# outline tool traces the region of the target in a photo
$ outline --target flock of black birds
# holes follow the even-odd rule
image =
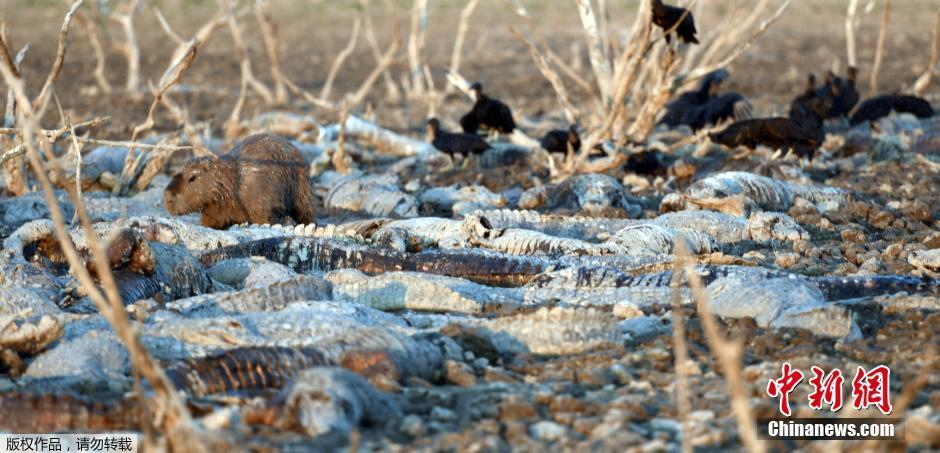
[[[851,128],[866,122],[873,122],[894,112],[912,114],[919,118],[931,117],[935,113],[929,102],[916,96],[900,94],[876,95],[861,102],[856,85],[858,70],[854,67],[849,67],[844,78],[828,70],[822,83],[818,85],[815,75],[809,74],[806,90],[792,101],[787,117],[753,118],[753,108],[744,96],[734,91],[721,92],[721,87],[731,76],[727,70],[719,69],[704,76],[696,89],[682,93],[667,105],[659,123],[672,128],[687,126],[694,132],[731,121],[730,125],[719,131],[708,134],[710,141],[732,148],[765,146],[773,150],[785,152],[793,151],[798,157],[811,159],[825,140],[825,120],[847,121]],[[470,86],[476,100],[472,109],[459,119],[463,133],[443,131],[436,117],[427,121],[428,133],[434,147],[450,155],[459,154],[465,157],[485,152],[491,146],[478,133],[482,131],[510,134],[517,128],[509,105],[484,94],[482,84],[478,82]],[[684,44],[698,44],[693,16],[687,9],[663,4],[661,0],[652,0],[652,23],[663,30],[666,41],[670,43],[673,32]],[[566,129],[551,130],[539,140],[541,147],[552,153],[565,154],[580,151],[581,143],[576,124]]]

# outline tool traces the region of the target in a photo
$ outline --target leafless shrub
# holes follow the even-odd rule
[[[930,84],[940,71],[940,11],[938,11],[936,17],[936,21],[932,37],[931,50],[931,54],[929,63],[923,74],[915,81],[911,90],[915,96],[923,96]]]
[[[871,95],[877,94],[878,82],[877,84],[883,57],[884,48],[890,16],[891,6],[891,0],[885,0],[881,26],[878,37],[877,45],[872,69],[869,81],[869,91]]]
[[[22,136],[30,166],[40,184],[54,224],[57,238],[73,273],[96,305],[99,311],[108,321],[129,352],[133,368],[149,381],[155,393],[151,406],[155,417],[154,423],[167,435],[168,442],[180,449],[200,448],[199,437],[188,412],[181,399],[162,370],[141,343],[127,316],[106,257],[92,227],[91,222],[77,193],[69,191],[77,210],[102,283],[103,294],[92,278],[69,235],[63,215],[50,182],[47,169],[35,145],[37,137],[43,148],[52,146],[43,134],[37,136],[38,122],[47,103],[35,102],[42,109],[33,111],[33,104],[27,96],[23,79],[16,72],[3,43],[4,50],[4,56],[0,71],[7,85],[12,89],[19,105]],[[74,127],[67,124],[65,128],[74,132]],[[60,34],[60,42],[65,34],[64,29]]]
[[[121,26],[125,37],[125,42],[121,43],[114,43],[115,48],[120,52],[124,54],[127,60],[127,76],[125,89],[130,95],[134,95],[139,92],[140,82],[140,51],[138,45],[134,19],[139,9],[140,0],[131,0],[128,4],[125,12],[120,14],[113,14],[108,18]]]

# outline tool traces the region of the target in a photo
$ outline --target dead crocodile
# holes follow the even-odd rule
[[[637,217],[643,209],[630,202],[620,182],[607,175],[593,173],[572,176],[557,184],[548,184],[530,189],[523,193],[518,202],[519,207],[525,209],[555,209],[562,208],[576,210],[597,215],[604,214],[619,213],[631,217]]]
[[[369,274],[378,274],[390,271],[414,271],[461,277],[481,283],[502,286],[519,286],[552,265],[549,261],[530,257],[521,257],[474,250],[453,251],[449,250],[438,250],[420,253],[407,253],[352,244],[329,239],[298,237],[287,237],[253,241],[209,251],[201,255],[200,259],[203,265],[210,266],[224,259],[258,256],[287,265],[297,272],[328,271],[344,268],[354,268]]]
[[[18,433],[49,432],[84,432],[129,431],[138,429],[144,408],[137,399],[130,398],[112,401],[89,400],[69,395],[14,393],[0,393],[0,413],[17,415],[0,417],[0,431]]]
[[[937,282],[901,275],[833,276],[803,276],[776,269],[728,265],[730,266],[697,266],[697,270],[702,282],[706,287],[719,278],[729,278],[747,281],[756,281],[774,279],[787,279],[809,281],[817,286],[829,301],[834,301],[901,292],[913,293],[934,290],[937,286]],[[529,283],[528,287],[543,288],[617,287],[670,288],[673,277],[673,271],[669,270],[652,274],[632,275],[607,267],[571,267],[552,273],[543,274]],[[680,280],[680,285],[685,285],[684,276]]]
[[[841,189],[827,186],[800,184],[780,180],[745,172],[732,171],[715,174],[694,183],[687,189],[685,196],[689,204],[708,207],[708,201],[722,200],[734,197],[741,197],[745,208],[752,207],[759,210],[787,212],[797,198],[802,198],[824,209],[831,209],[836,206],[843,206],[852,200],[851,194]]]

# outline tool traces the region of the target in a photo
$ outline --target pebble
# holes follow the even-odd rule
[[[860,243],[865,242],[865,235],[861,231],[852,229],[842,230],[841,235],[842,239],[848,241],[856,243]]]
[[[426,430],[426,427],[423,421],[419,416],[413,414],[405,417],[401,420],[400,427],[401,432],[412,437],[419,437],[425,434]]]
[[[457,414],[453,411],[449,409],[438,406],[434,406],[431,411],[431,418],[438,421],[449,422],[457,420]]]
[[[775,264],[784,268],[788,268],[793,266],[798,263],[800,259],[800,255],[798,253],[788,252],[776,252]]]
[[[567,435],[567,429],[563,426],[557,423],[550,421],[541,421],[530,426],[530,434],[534,437],[538,439],[550,441],[556,441],[563,438]]]
[[[445,364],[445,378],[450,382],[461,387],[473,387],[478,383],[472,369],[469,365],[459,362],[448,360]]]
[[[923,240],[923,244],[930,249],[935,249],[940,248],[940,233],[936,232],[931,234]]]

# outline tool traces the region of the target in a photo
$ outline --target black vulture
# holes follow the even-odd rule
[[[845,79],[839,77],[831,71],[826,72],[826,77],[821,85],[816,86],[814,75],[810,74],[807,89],[791,102],[791,119],[794,114],[799,114],[799,105],[816,98],[830,98],[831,107],[824,114],[824,118],[840,118],[848,115],[858,102],[859,94],[856,87],[857,71],[856,67],[848,67]]]
[[[798,156],[812,159],[816,151],[826,138],[822,128],[824,115],[831,107],[831,99],[825,98],[813,98],[799,105],[789,118],[780,117],[753,119],[735,122],[720,132],[709,134],[711,140],[731,148],[744,146],[752,149],[761,144],[776,150],[786,150],[793,149]]]
[[[859,101],[859,93],[856,87],[857,73],[857,69],[850,66],[847,71],[845,80],[832,74],[829,89],[833,98],[833,103],[826,116],[828,118],[837,118],[847,116]]]
[[[476,96],[476,100],[471,110],[460,119],[460,123],[465,133],[474,134],[480,129],[493,129],[501,133],[512,133],[516,126],[512,114],[511,109],[504,103],[496,99],[491,98],[483,93],[482,83],[476,82],[471,87]]]
[[[571,149],[575,152],[579,151],[581,147],[581,142],[576,125],[571,124],[568,130],[560,129],[552,130],[546,133],[540,140],[540,144],[542,148],[550,152],[563,154],[567,154],[569,144],[571,145]]]
[[[673,28],[677,22],[681,21],[675,30],[680,41],[687,43],[699,43],[696,37],[696,30],[692,13],[683,8],[663,4],[661,0],[652,0],[652,16],[653,23],[661,28],[666,32]],[[671,37],[668,32],[665,36],[667,42],[671,42]]]
[[[817,97],[816,78],[814,74],[809,74],[806,88],[803,93],[798,96],[791,101],[788,117],[793,118],[799,114],[805,108],[804,105]]]
[[[454,133],[441,130],[439,121],[435,118],[432,118],[427,121],[427,128],[429,137],[433,146],[437,149],[450,155],[460,154],[465,157],[470,154],[481,154],[491,147],[482,137],[473,134],[459,133]]]
[[[710,125],[735,117],[735,106],[746,101],[742,95],[732,92],[716,95],[720,86],[730,75],[727,70],[719,69],[708,74],[704,77],[696,90],[683,93],[675,100],[666,105],[666,113],[658,123],[673,127],[684,125],[688,125],[694,130],[698,130]]]
[[[651,176],[664,175],[668,172],[668,168],[676,159],[657,150],[649,149],[630,154],[624,166],[624,172],[633,173],[646,176]]]
[[[881,118],[889,115],[893,111],[904,113],[910,113],[920,118],[928,118],[934,115],[934,111],[929,102],[919,97],[908,95],[890,94],[892,95],[880,95],[867,99],[860,104],[858,108],[852,115],[849,121],[852,127],[866,121],[875,121]]]

